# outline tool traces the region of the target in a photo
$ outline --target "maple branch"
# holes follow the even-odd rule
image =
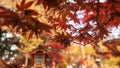
[[[101,34],[104,34],[102,31],[101,27],[99,23],[99,11],[100,5],[99,7],[100,2],[101,1],[97,0],[97,3],[96,14],[97,12],[96,17],[96,21],[99,31],[100,29]],[[101,39],[101,38],[100,37],[100,39]]]
[[[96,20],[98,27],[99,25],[99,20],[98,22],[99,14],[99,0],[97,0],[97,5],[96,14],[97,12],[96,16]]]

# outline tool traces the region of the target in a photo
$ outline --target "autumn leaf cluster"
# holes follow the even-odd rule
[[[51,32],[52,29],[56,34],[57,31],[58,35],[62,35],[62,32],[69,33],[68,40],[70,40],[71,36],[73,36],[74,33],[75,35],[73,39],[76,40],[77,40],[86,44],[94,42],[98,43],[97,42],[100,40],[102,40],[108,36],[110,32],[109,31],[108,29],[112,27],[116,27],[119,26],[120,22],[120,2],[117,0],[106,0],[105,2],[101,2],[98,0],[72,0],[74,1],[66,0],[36,0],[32,1],[26,0],[20,0],[20,2],[16,2],[15,5],[16,5],[14,10],[8,9],[4,7],[1,4],[0,9],[0,18],[2,21],[1,27],[2,26],[7,26],[15,32],[21,33],[22,35],[26,35],[26,33],[29,33],[29,38],[30,38],[35,34],[39,38],[43,31],[50,32]],[[75,28],[77,27],[69,23],[69,21],[73,21],[72,23],[79,25],[83,27]],[[84,16],[82,17],[84,18],[79,18],[80,15]],[[81,14],[78,12],[83,11]],[[66,39],[66,35],[61,37],[65,37]],[[30,7],[34,6],[34,8],[33,8]],[[62,41],[56,40],[60,42]],[[37,6],[37,9],[34,9],[36,8]],[[62,42],[64,42],[63,39]],[[56,37],[58,37],[57,35]],[[38,9],[40,10],[37,10]]]

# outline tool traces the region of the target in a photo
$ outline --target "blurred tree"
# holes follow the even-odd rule
[[[16,55],[20,53],[16,50],[15,49],[14,45],[15,46],[21,47],[22,45],[20,41],[19,37],[15,36],[8,32],[3,30],[0,28],[0,36],[1,34],[0,39],[0,54],[1,58],[5,59],[9,59],[10,61],[10,58],[15,56]]]
[[[109,59],[105,59],[105,62],[106,64],[114,66],[119,64],[120,62],[120,57],[112,57]]]

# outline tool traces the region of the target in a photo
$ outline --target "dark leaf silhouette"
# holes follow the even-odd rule
[[[23,9],[19,6],[21,5],[16,4],[16,8],[19,10],[21,10]]]
[[[20,7],[21,6],[24,10],[25,2],[27,0],[22,0]]]
[[[40,5],[44,0],[37,0],[36,5]]]
[[[62,33],[58,33],[54,36],[53,40],[61,44],[62,45],[64,45],[64,47],[69,47],[71,42],[72,37],[68,34],[65,34],[63,31]]]
[[[12,28],[13,28],[17,31],[15,32],[20,32],[21,34],[21,30],[23,35],[24,35],[28,32],[30,31],[30,35],[29,38],[32,37],[33,33],[34,34],[37,36],[38,36],[44,31],[49,32],[51,31],[49,30],[53,28],[51,26],[44,23],[41,23],[38,19],[33,17],[33,16],[38,15],[39,15],[35,10],[31,10],[29,9],[24,11],[24,15],[25,13],[26,17],[23,16],[22,18],[19,14],[19,13],[12,11],[8,9],[2,9],[5,7],[1,8],[3,7],[1,7],[0,11],[1,9],[0,13],[0,17],[4,19],[3,20],[2,26],[9,26],[7,27],[12,26]],[[31,3],[30,1],[29,4]]]
[[[33,1],[31,1],[26,4],[25,5],[25,9],[29,8],[31,6],[33,6],[31,5],[35,2]]]
[[[25,12],[23,11],[29,8],[33,5],[34,1],[30,1],[26,3],[26,0],[22,0],[19,6],[18,2],[16,5],[17,10],[23,12]]]
[[[36,16],[39,15],[37,11],[29,9],[27,10],[25,10],[24,13],[25,15],[34,16],[32,15]]]

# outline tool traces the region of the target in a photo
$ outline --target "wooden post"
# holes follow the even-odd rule
[[[85,60],[86,56],[85,58],[84,46],[82,45],[80,45],[81,56],[82,56],[80,63],[80,67],[85,67]]]
[[[55,65],[56,65],[55,61],[52,61],[52,67],[50,68],[56,68]]]
[[[84,46],[82,45],[80,45],[80,47],[81,53],[83,58],[85,58]]]
[[[26,53],[25,56],[25,67],[27,67],[28,63],[28,61],[29,53]]]

